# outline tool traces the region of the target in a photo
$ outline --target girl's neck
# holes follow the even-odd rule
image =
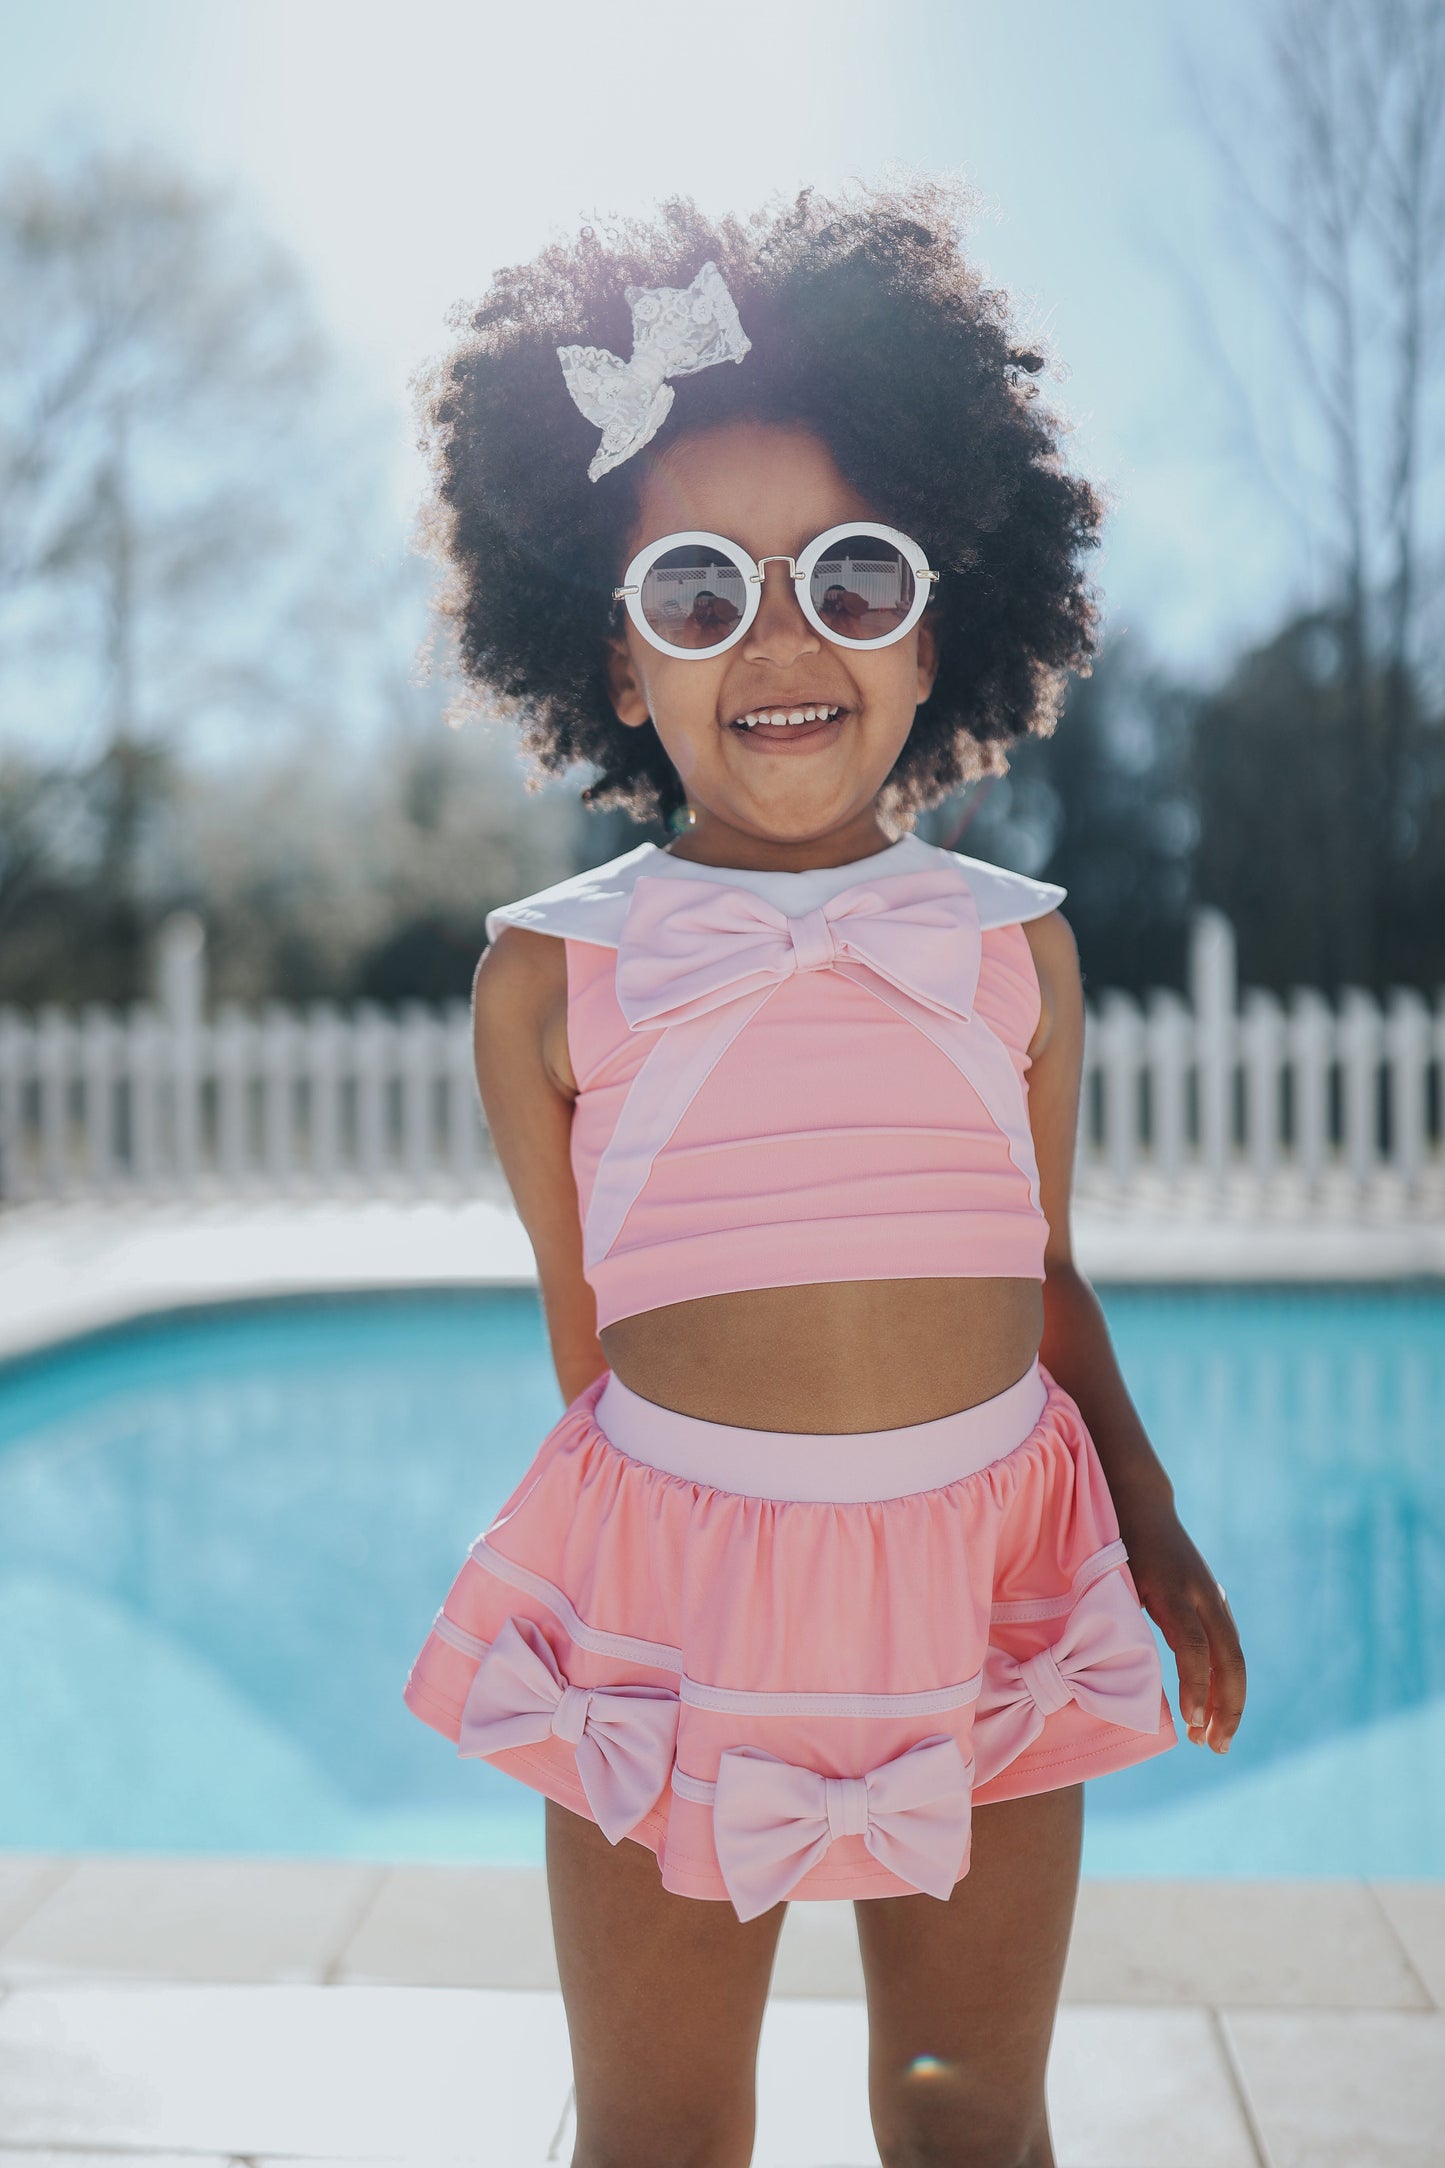
[[[798,840],[765,838],[734,827],[707,814],[693,814],[692,823],[666,850],[677,859],[733,870],[763,872],[799,872],[846,865],[878,854],[900,839],[885,830],[872,806],[856,818],[822,835]]]

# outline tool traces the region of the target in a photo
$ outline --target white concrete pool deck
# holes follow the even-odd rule
[[[0,1212],[0,1356],[19,1353],[83,1330],[178,1306],[258,1297],[396,1287],[531,1284],[535,1276],[530,1246],[509,1204],[501,1193],[465,1200],[298,1200],[133,1202],[30,1205]],[[1076,1248],[1084,1270],[1100,1281],[1349,1281],[1445,1274],[1445,1212],[1370,1219],[1303,1217],[1287,1208],[1261,1218],[1241,1208],[1140,1204],[1127,1210],[1084,1202],[1076,1211]]]
[[[540,1871],[211,1860],[60,1859],[0,1854],[0,2168],[99,2168],[99,2162],[202,2168],[294,2162],[474,2161],[492,2168],[531,2168],[570,2157],[567,2047]],[[1084,1885],[1051,2067],[1051,2104],[1060,2168],[1436,2168],[1445,2156],[1445,1885],[1090,1881]],[[849,1908],[797,1906],[786,1927],[761,2054],[758,2168],[860,2168],[876,2163],[864,2098],[865,2019]]]

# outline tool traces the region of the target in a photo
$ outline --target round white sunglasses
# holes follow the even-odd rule
[[[696,659],[716,656],[743,639],[760,608],[765,566],[783,562],[806,619],[829,640],[850,649],[879,649],[902,639],[920,619],[939,577],[916,542],[888,526],[856,520],[827,529],[794,557],[780,554],[757,560],[729,538],[700,529],[672,533],[649,544],[633,558],[612,600],[623,602],[640,635],[665,655]]]

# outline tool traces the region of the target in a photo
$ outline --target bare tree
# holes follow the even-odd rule
[[[374,426],[342,389],[297,269],[224,193],[203,187],[151,155],[92,152],[64,166],[18,165],[0,178],[0,738],[48,755],[61,798],[88,771],[93,888],[112,924],[123,978],[133,977],[143,928],[138,891],[147,824],[177,755],[334,718],[347,673],[345,647],[366,619],[377,567],[365,541],[379,473]]]
[[[1253,410],[1256,438],[1292,461],[1292,499],[1303,506],[1324,567],[1323,593],[1313,598],[1338,628],[1345,745],[1334,814],[1323,842],[1339,870],[1337,944],[1349,975],[1376,977],[1393,896],[1430,822],[1422,796],[1439,764],[1427,759],[1419,693],[1436,619],[1426,567],[1438,559],[1440,521],[1428,487],[1438,472],[1441,394],[1445,389],[1445,0],[1275,0],[1266,20],[1264,63],[1252,98],[1240,93],[1225,124],[1213,94],[1197,85],[1198,108],[1227,181],[1239,231],[1264,279],[1273,321],[1293,362],[1293,378],[1240,371],[1236,387]]]

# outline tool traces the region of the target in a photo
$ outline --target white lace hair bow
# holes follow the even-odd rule
[[[575,344],[556,348],[570,395],[582,414],[602,429],[602,439],[587,471],[594,482],[650,442],[670,410],[675,394],[667,379],[696,372],[727,360],[741,361],[752,345],[740,325],[736,307],[714,261],[705,261],[687,289],[627,287],[625,295],[633,316],[633,355],[625,362],[606,349]]]

